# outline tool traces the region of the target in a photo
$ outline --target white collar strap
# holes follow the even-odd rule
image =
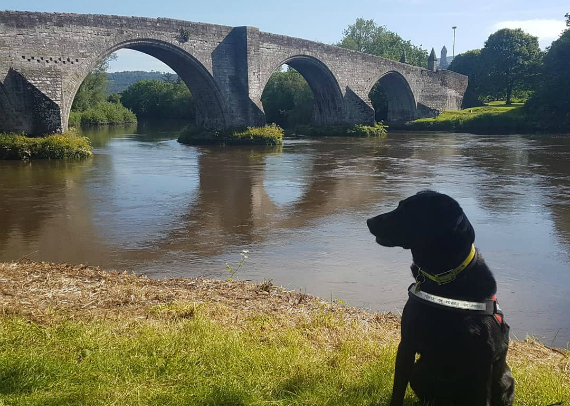
[[[450,310],[455,309],[461,311],[475,312],[483,314],[492,315],[496,313],[499,309],[496,300],[490,299],[483,302],[478,302],[466,301],[442,297],[419,290],[417,292],[415,288],[416,284],[412,284],[409,289],[409,296],[410,298],[431,304],[432,306],[449,308]]]

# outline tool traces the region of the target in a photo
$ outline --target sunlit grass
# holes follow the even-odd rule
[[[133,405],[159,404],[164,405],[253,405],[269,404],[308,405],[369,405],[386,402],[390,391],[395,347],[378,345],[355,333],[331,346],[324,334],[333,333],[335,328],[349,328],[326,316],[316,318],[302,328],[274,328],[271,318],[257,317],[240,329],[222,328],[197,314],[191,319],[178,319],[158,322],[154,321],[108,322],[103,321],[81,322],[70,321],[52,325],[39,325],[20,318],[3,318],[0,322],[0,401],[12,405],[97,405],[110,404]]]
[[[407,129],[459,132],[469,132],[477,134],[508,134],[533,132],[536,128],[534,124],[529,122],[523,113],[523,103],[514,103],[508,106],[502,102],[491,102],[484,106],[471,108],[455,111],[445,111],[435,118],[431,118],[419,119],[407,124]]]

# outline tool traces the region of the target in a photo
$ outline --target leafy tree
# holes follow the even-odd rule
[[[379,81],[378,80],[371,90],[369,94],[369,98],[375,111],[375,119],[377,122],[386,120],[388,113],[388,98],[384,90]]]
[[[108,86],[108,82],[106,70],[108,69],[110,61],[114,60],[117,58],[116,54],[111,54],[103,59],[86,77],[79,88],[72,104],[72,111],[84,111],[102,102],[107,100],[108,94],[107,90]]]
[[[348,26],[343,32],[343,37],[337,45],[341,47],[388,58],[394,60],[399,61],[403,53],[405,53],[407,63],[418,66],[427,67],[428,52],[420,47],[413,45],[410,41],[406,41],[397,34],[389,30],[384,26],[377,25],[373,20],[366,20],[362,18],[358,18],[354,24]]]
[[[463,107],[474,107],[482,104],[481,100],[486,98],[482,90],[484,87],[481,82],[481,50],[475,49],[463,53],[456,56],[447,69],[460,73],[469,77],[469,83],[463,99]]]
[[[481,52],[481,83],[486,93],[493,95],[500,99],[506,96],[506,104],[511,104],[513,91],[530,91],[534,88],[541,58],[541,54],[537,37],[525,33],[520,29],[502,29],[490,35]]]
[[[291,128],[297,125],[310,123],[311,119],[314,100],[312,92],[308,84],[299,72],[291,68],[284,72],[275,72],[270,78],[263,92],[261,99],[268,123],[275,123],[284,128]]]
[[[178,81],[173,83],[160,80],[143,80],[135,83],[128,87],[121,95],[121,101],[124,106],[132,110],[138,117],[155,118],[176,118],[195,119],[195,106],[193,98],[189,90],[183,81]]]
[[[570,13],[566,13],[565,15],[566,21],[566,26],[570,27]]]
[[[162,80],[167,83],[176,83],[178,78],[177,75],[172,74],[167,72],[168,73],[164,73]]]
[[[567,29],[551,46],[544,58],[541,72],[540,81],[541,85],[525,106],[526,113],[536,118],[542,126],[548,129],[557,129],[570,130],[570,29]]]

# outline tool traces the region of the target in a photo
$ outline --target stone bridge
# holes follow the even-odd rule
[[[403,121],[435,115],[444,110],[460,109],[468,78],[447,70],[426,69],[317,42],[262,32],[253,27],[232,27],[160,18],[156,19],[118,16],[0,11],[0,131],[15,131],[33,134],[66,131],[71,106],[77,90],[86,76],[103,58],[122,48],[137,50],[157,58],[172,68],[188,86],[195,98],[198,125],[219,128],[262,125],[266,122],[260,95],[271,75],[284,63],[300,72],[307,81],[314,94],[313,122],[319,126],[346,123],[374,123],[374,112],[368,94],[378,80],[388,96],[388,121]]]

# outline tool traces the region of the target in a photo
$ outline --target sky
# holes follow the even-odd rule
[[[99,0],[95,1],[59,0],[0,0],[0,9],[6,10],[83,13],[149,17],[162,17],[232,26],[254,26],[264,31],[328,43],[338,42],[342,37],[343,30],[358,18],[373,19],[377,24],[385,26],[416,45],[428,50],[434,47],[438,56],[443,45],[447,47],[449,57],[453,52],[453,33],[452,26],[456,26],[455,54],[482,47],[490,34],[501,28],[521,28],[530,34],[537,36],[542,50],[559,36],[565,27],[565,14],[570,11],[570,0],[468,0],[292,0],[283,1],[261,0],[172,0],[164,2],[137,0]],[[116,61],[112,62],[110,71],[138,70],[171,71],[168,67],[152,57],[130,50],[120,50]]]

